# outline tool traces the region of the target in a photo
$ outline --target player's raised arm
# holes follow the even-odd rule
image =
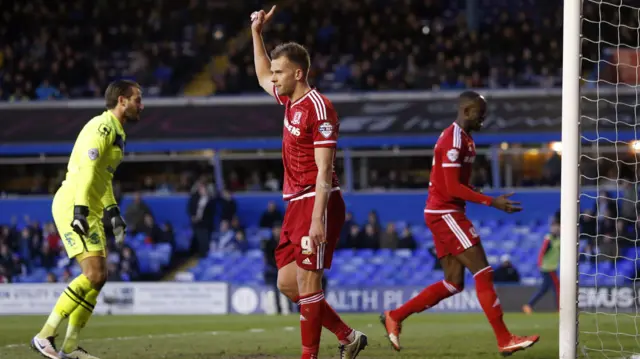
[[[268,93],[273,96],[275,96],[273,83],[271,81],[272,72],[271,71],[271,62],[265,47],[262,35],[262,30],[265,24],[270,21],[275,11],[276,6],[274,5],[268,13],[263,10],[258,11],[251,14],[252,26],[251,24],[253,42],[254,62],[255,70],[260,86]]]

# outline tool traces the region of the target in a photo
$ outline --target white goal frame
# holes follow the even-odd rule
[[[581,56],[581,26],[582,0],[564,0],[563,19],[563,60],[562,83],[562,154],[561,177],[561,239],[559,321],[559,358],[564,359],[576,359],[578,339],[577,294],[578,289],[577,280],[579,229],[578,225],[579,199],[580,113],[580,78]]]

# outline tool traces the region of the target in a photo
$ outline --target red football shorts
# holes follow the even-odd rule
[[[450,255],[455,256],[463,252],[467,249],[481,242],[480,238],[472,224],[463,212],[454,212],[452,213],[439,214],[431,213],[425,213],[425,223],[432,233],[437,257],[440,258]]]
[[[315,200],[315,196],[300,197],[290,200],[283,221],[279,244],[275,252],[275,257],[278,269],[283,267],[295,260],[298,266],[307,270],[330,269],[334,250],[339,240],[341,230],[345,221],[345,204],[340,190],[335,190],[330,193],[326,214],[325,229],[327,242],[315,249],[315,253],[311,253],[309,234],[313,209]]]

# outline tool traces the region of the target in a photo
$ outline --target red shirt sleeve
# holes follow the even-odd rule
[[[287,99],[287,97],[286,96],[282,96],[278,94],[276,86],[274,84],[273,89],[273,94],[275,98],[277,103],[280,105],[284,105]]]
[[[314,147],[320,147],[335,148],[337,144],[339,125],[336,112],[331,106],[326,106],[325,101],[319,96],[314,97],[314,108],[310,109],[308,119],[312,135]]]
[[[460,172],[462,165],[463,154],[461,153],[461,149],[455,146],[442,148],[440,155],[445,182],[448,194],[453,197],[461,199],[465,201],[487,205],[487,206],[491,205],[492,199],[491,197],[475,191],[466,184],[460,183]]]

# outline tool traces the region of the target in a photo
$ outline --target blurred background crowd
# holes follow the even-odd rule
[[[156,0],[126,1],[84,0],[53,2],[42,0],[2,1],[0,7],[0,100],[15,101],[101,97],[108,82],[116,78],[132,78],[144,85],[146,96],[202,95],[251,93],[261,91],[254,76],[252,52],[247,32],[250,12],[271,4],[261,0],[235,2],[223,0],[192,0],[183,2]],[[323,92],[338,91],[536,87],[550,88],[559,85],[562,49],[561,36],[562,2],[480,0],[470,9],[464,0],[446,1],[426,0],[350,1],[306,4],[288,1],[280,2],[276,17],[265,33],[268,49],[283,41],[300,41],[312,51],[311,82]],[[585,35],[602,33],[602,39],[614,44],[638,41],[631,30],[638,25],[636,17],[616,11],[614,6],[598,8],[589,2],[585,9],[585,18],[599,21],[597,27],[585,21]],[[593,64],[599,55],[596,43],[586,41],[584,45],[585,59]],[[618,27],[603,25],[601,19],[613,24],[626,23],[630,28],[622,28],[618,40]],[[586,65],[584,70],[592,72],[593,66]]]

